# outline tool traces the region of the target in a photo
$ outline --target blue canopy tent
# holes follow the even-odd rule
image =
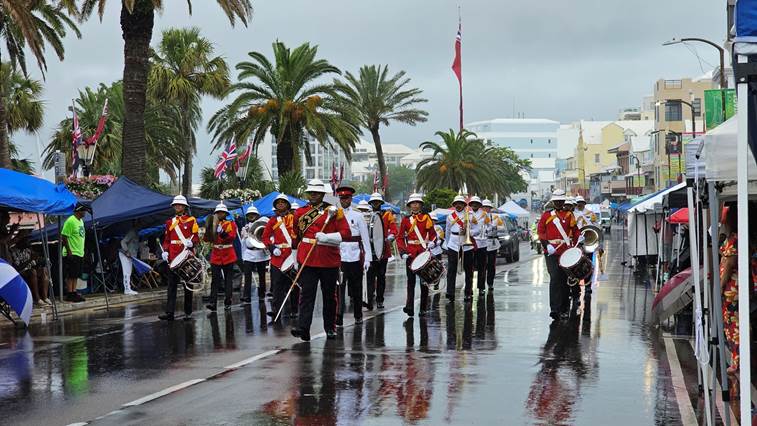
[[[76,197],[62,185],[57,185],[40,178],[6,169],[0,169],[0,181],[3,185],[0,194],[0,206],[12,211],[18,211],[31,212],[46,215],[60,216],[72,213],[77,201]],[[14,294],[5,294],[4,299],[9,301],[14,310],[21,316],[26,304],[30,304],[31,293],[23,286],[6,287],[6,292],[13,290]],[[49,260],[48,242],[44,240],[42,245],[45,258]],[[57,306],[53,302],[53,317],[57,320]],[[60,267],[58,271],[59,282],[62,282],[62,270]],[[4,308],[0,306],[6,316],[10,317]],[[43,220],[40,216],[38,219],[41,227]],[[53,277],[48,268],[48,278]],[[25,318],[28,320],[29,312]],[[49,261],[45,265],[50,265]]]
[[[370,198],[370,194],[361,193],[363,194],[355,194],[353,197],[353,203],[356,204],[364,200],[367,202]],[[382,206],[382,210],[391,209],[395,214],[399,214],[401,210],[400,207],[385,202]]]
[[[282,193],[274,191],[251,203],[253,205],[257,208],[261,216],[268,217],[272,217],[275,213],[273,204],[274,200]],[[287,195],[290,203],[296,203],[301,206],[305,206],[308,202],[290,195]],[[242,210],[246,211],[246,209],[251,205],[249,204],[244,205]]]

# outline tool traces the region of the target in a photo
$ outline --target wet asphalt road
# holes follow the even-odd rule
[[[197,311],[193,321],[158,322],[155,316],[163,309],[159,303],[90,313],[31,328],[28,333],[5,327],[0,329],[0,416],[5,424],[57,425],[74,423],[155,425],[202,424],[547,424],[616,425],[681,424],[660,332],[646,324],[653,296],[648,288],[620,266],[621,243],[609,240],[607,278],[587,301],[583,316],[556,324],[548,316],[548,277],[543,259],[521,246],[521,262],[499,266],[494,291],[466,306],[460,298],[452,305],[437,294],[430,317],[410,319],[399,309],[404,302],[404,268],[390,267],[385,313],[367,312],[365,324],[352,327],[352,314],[347,315],[339,340],[327,341],[321,334],[321,318],[314,318],[311,343],[302,343],[289,335],[289,327],[267,325],[265,305],[237,306],[228,314],[210,318]]]

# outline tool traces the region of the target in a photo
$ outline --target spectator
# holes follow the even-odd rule
[[[86,300],[76,291],[76,284],[81,274],[84,255],[85,237],[85,230],[83,218],[87,210],[86,206],[77,203],[73,215],[68,218],[65,222],[61,234],[61,241],[63,260],[65,282],[66,286],[65,291],[64,300],[72,302],[82,302]]]
[[[132,289],[130,284],[132,271],[132,258],[137,258],[140,245],[139,238],[136,227],[137,221],[134,220],[131,227],[120,243],[121,249],[119,252],[119,258],[122,265],[124,293],[126,295],[135,295],[139,293]]]
[[[10,219],[9,213],[5,210],[0,210],[0,258],[10,261],[10,255],[9,248],[12,243],[13,237],[19,227],[19,223],[15,223],[9,227]]]
[[[36,259],[30,247],[28,238],[29,234],[29,230],[25,230],[20,233],[16,239],[16,244],[10,249],[11,261],[14,267],[28,285],[32,294],[34,306],[39,308],[42,304],[47,305],[53,305],[47,296],[48,286],[47,280],[43,281],[44,276],[38,276],[37,271],[38,269]]]

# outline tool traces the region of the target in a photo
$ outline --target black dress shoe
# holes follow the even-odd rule
[[[403,310],[407,315],[411,317],[414,316],[414,313],[412,309],[405,307],[404,306]]]
[[[464,298],[464,302],[467,303],[472,302],[473,298],[472,295],[466,295]]]
[[[363,323],[363,321],[362,317],[360,318],[356,318],[355,320],[355,324],[358,325]]]
[[[424,317],[430,314],[428,310],[420,310],[419,313],[419,317]]]
[[[562,320],[567,320],[569,317],[569,313],[567,312],[562,312],[561,314],[560,312],[559,318]]]
[[[370,303],[366,304],[365,306],[368,311],[372,311],[373,309],[373,305]]]
[[[217,306],[215,305],[210,304],[206,305],[206,308],[212,312],[216,312],[217,310]]]
[[[483,289],[479,289],[478,295],[480,296],[484,296],[485,294],[485,290]]]
[[[559,319],[559,314],[556,312],[550,312],[549,315],[553,320],[555,320]]]
[[[297,337],[304,341],[310,341],[310,337],[309,332],[305,332],[297,328],[293,328],[290,333],[295,337]]]
[[[453,302],[455,301],[455,297],[454,295],[446,294],[445,297],[449,302]]]
[[[334,340],[337,338],[337,334],[336,331],[327,331],[326,334],[327,340]]]
[[[242,304],[246,305],[251,303],[251,298],[242,298],[239,300],[243,303]]]
[[[193,318],[191,313],[189,314],[185,314],[185,316],[183,318],[184,321],[191,321]]]
[[[382,303],[378,303],[377,305],[377,309],[384,309],[385,305]]]
[[[172,313],[165,313],[158,316],[159,319],[165,321],[173,321],[174,319],[174,314]]]
[[[228,304],[224,306],[224,310],[226,311],[230,311],[232,306],[229,304]]]

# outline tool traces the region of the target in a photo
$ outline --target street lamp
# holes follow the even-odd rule
[[[637,183],[639,190],[637,195],[641,195],[641,189],[640,170],[641,166],[638,157],[634,154],[629,155],[629,160],[633,160],[636,162],[637,174]]]
[[[724,88],[725,90],[727,87],[727,83],[725,75],[725,49],[712,41],[700,38],[687,38],[675,39],[675,38],[662,44],[664,46],[679,44],[690,41],[705,43],[717,49],[719,53],[720,67],[720,84],[722,117],[725,122],[726,117],[726,105]]]
[[[249,167],[247,162],[245,161],[244,163],[240,163],[238,168],[236,172],[236,174],[240,182],[240,187],[244,186],[245,181],[247,176],[247,172]]]
[[[90,177],[90,170],[94,157],[96,146],[96,144],[88,144],[82,141],[76,148],[78,157],[82,162],[82,173],[84,177]]]

